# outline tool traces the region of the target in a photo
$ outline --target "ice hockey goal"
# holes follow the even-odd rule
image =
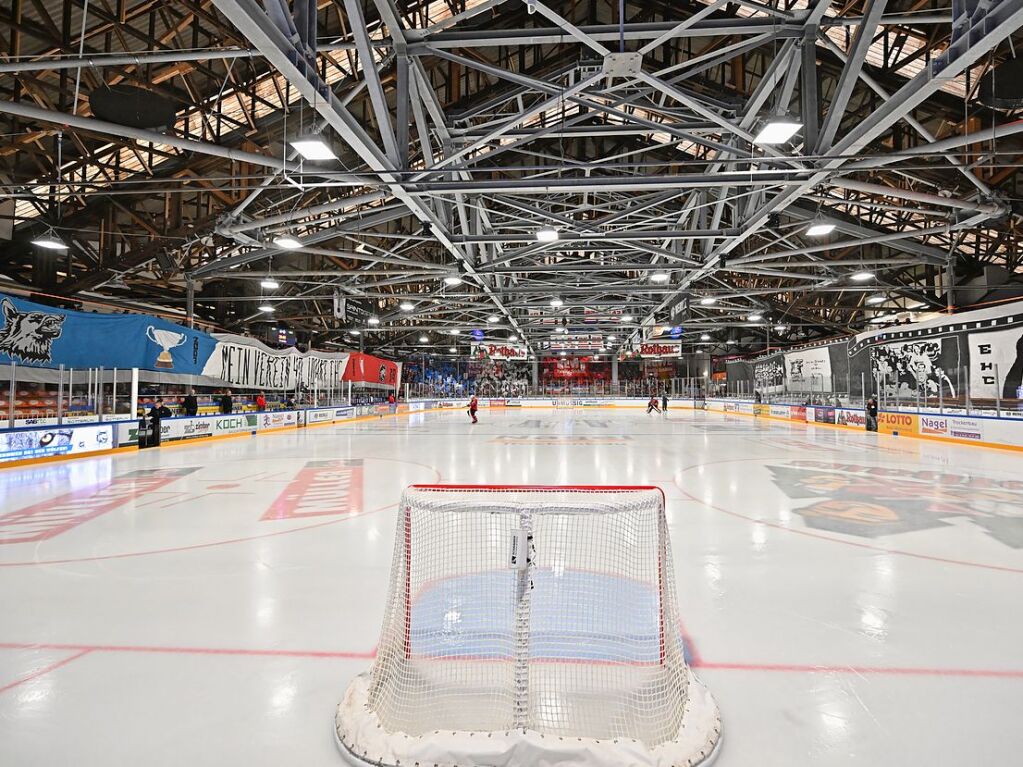
[[[717,704],[685,664],[662,491],[651,487],[421,486],[406,489],[400,507],[389,592],[377,656],[371,669],[353,680],[336,714],[336,737],[343,752],[354,764],[385,765],[615,765],[696,765],[711,756],[720,738]]]

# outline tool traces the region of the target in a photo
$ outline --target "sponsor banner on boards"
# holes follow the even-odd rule
[[[878,429],[880,433],[895,434],[915,434],[919,431],[918,427],[919,417],[914,414],[894,412],[880,412],[878,418]]]
[[[920,434],[926,436],[945,437],[957,439],[980,441],[984,439],[984,421],[980,419],[967,418],[951,416],[934,416],[921,414],[918,421]]]
[[[769,415],[776,418],[787,419],[789,418],[790,410],[789,406],[785,405],[770,405],[769,410]]]
[[[837,411],[836,422],[840,425],[862,428],[866,428],[866,418],[864,413],[859,410],[841,409]]]
[[[836,424],[836,412],[834,407],[814,407],[813,421],[819,423]]]
[[[94,452],[111,449],[115,446],[113,424],[92,426],[46,427],[39,429],[29,429],[4,432],[0,432],[0,462]]]

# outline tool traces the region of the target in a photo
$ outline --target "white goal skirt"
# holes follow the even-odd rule
[[[343,753],[354,763],[382,766],[493,767],[566,765],[686,767],[708,761],[720,740],[720,718],[713,698],[688,668],[677,610],[662,493],[656,488],[413,486],[402,497],[388,600],[376,659],[371,669],[353,681],[336,712],[336,736]]]

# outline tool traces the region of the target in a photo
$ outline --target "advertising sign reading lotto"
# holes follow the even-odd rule
[[[0,462],[21,460],[71,454],[79,454],[107,450],[114,448],[113,428],[110,424],[94,426],[60,427],[20,430],[0,433]]]
[[[480,343],[472,345],[472,356],[478,359],[505,360],[527,360],[527,351],[525,347],[521,345],[507,342],[491,342],[489,343]]]
[[[913,414],[893,412],[880,412],[878,418],[878,428],[879,432],[889,434],[915,434],[919,431],[918,427],[919,419],[917,415]]]
[[[680,344],[649,342],[644,342],[639,345],[638,352],[640,357],[680,356],[682,347]]]

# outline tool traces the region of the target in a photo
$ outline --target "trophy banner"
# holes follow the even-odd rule
[[[0,364],[14,363],[19,366],[86,369],[95,367],[126,369],[135,368],[181,374],[199,374],[217,342],[207,333],[185,327],[158,317],[138,314],[109,314],[76,311],[44,305],[15,296],[0,293]]]

